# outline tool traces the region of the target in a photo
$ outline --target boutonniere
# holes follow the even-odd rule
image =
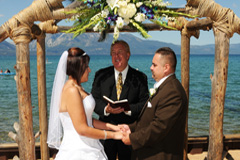
[[[156,88],[150,88],[149,90],[150,96],[149,100],[151,101],[154,94],[156,93],[157,89],[158,88],[154,89]]]

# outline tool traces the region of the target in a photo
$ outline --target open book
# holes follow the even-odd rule
[[[110,106],[113,108],[115,108],[119,107],[124,108],[124,111],[129,111],[130,109],[130,105],[129,107],[128,100],[127,99],[116,101],[114,101],[109,98],[105,96],[102,97],[105,99],[109,104],[110,102]]]

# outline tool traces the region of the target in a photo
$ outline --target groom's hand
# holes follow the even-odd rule
[[[124,132],[123,135],[122,142],[126,145],[131,145],[131,142],[129,137],[129,133]]]
[[[121,131],[129,134],[131,133],[131,131],[128,125],[126,124],[118,124],[119,127]]]

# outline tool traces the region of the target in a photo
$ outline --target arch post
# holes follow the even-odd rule
[[[184,28],[182,32],[181,30],[181,82],[186,93],[188,99],[189,101],[189,64],[190,46],[190,35],[189,37],[186,31],[188,29]],[[187,110],[186,123],[185,127],[184,144],[184,149],[183,160],[187,160],[188,146],[188,107]]]
[[[41,158],[43,160],[49,160],[49,149],[47,143],[48,122],[47,113],[47,105],[46,86],[46,74],[45,55],[45,34],[42,33],[40,36],[37,36],[37,72],[38,90],[38,94],[39,114],[39,125],[41,134],[40,136],[40,140]]]
[[[183,24],[183,28],[181,31],[181,82],[186,93],[188,100],[188,104],[189,102],[189,90],[190,74],[189,75],[190,68],[190,64],[189,66],[190,60],[190,40],[191,36],[195,36],[197,39],[199,36],[199,30],[193,31],[189,31],[186,26],[187,26],[188,22],[186,19],[181,18],[181,20],[184,25]],[[187,160],[188,148],[188,111],[189,109],[187,108],[186,124],[185,127],[184,143],[183,160]]]
[[[29,48],[29,44],[32,38],[31,35],[31,29],[28,27],[23,26],[19,26],[12,31],[12,39],[16,45],[16,78],[15,76],[16,82],[18,98],[19,118],[19,130],[17,133],[18,140],[17,140],[19,148],[19,153],[20,159],[25,160],[32,160],[36,159],[35,152],[35,140],[33,130],[32,104],[31,103],[31,95],[30,72],[30,65]]]
[[[229,38],[226,33],[222,32],[218,29],[214,29],[215,41],[215,57],[214,70],[214,74],[211,79],[212,81],[212,85],[211,102],[210,111],[209,132],[209,139],[208,154],[207,159],[210,160],[220,160],[222,159],[223,149],[223,124],[224,108],[225,96],[227,84],[228,67],[229,51]]]

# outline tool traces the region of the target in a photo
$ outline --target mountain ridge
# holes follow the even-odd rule
[[[73,34],[60,33],[56,34],[47,34],[45,41],[46,55],[59,55],[65,50],[72,47],[79,47],[86,51],[90,55],[110,55],[110,47],[113,41],[112,34],[108,34],[106,40],[102,42],[98,42],[99,36],[101,34],[95,33],[85,33],[73,38]],[[131,54],[136,55],[153,55],[156,50],[161,47],[169,47],[173,49],[178,56],[181,52],[181,46],[170,43],[163,42],[154,40],[141,39],[129,33],[120,33],[119,39],[125,40],[129,44],[130,48]],[[206,55],[211,54],[209,55],[214,55],[215,51],[215,44],[211,44],[207,45],[190,45],[190,54],[193,55],[201,54]],[[10,43],[6,41],[0,42],[0,55],[16,55],[16,49],[15,45]],[[240,44],[230,44],[230,54],[240,54],[239,52]],[[29,45],[30,55],[36,55],[36,40],[33,40]]]

